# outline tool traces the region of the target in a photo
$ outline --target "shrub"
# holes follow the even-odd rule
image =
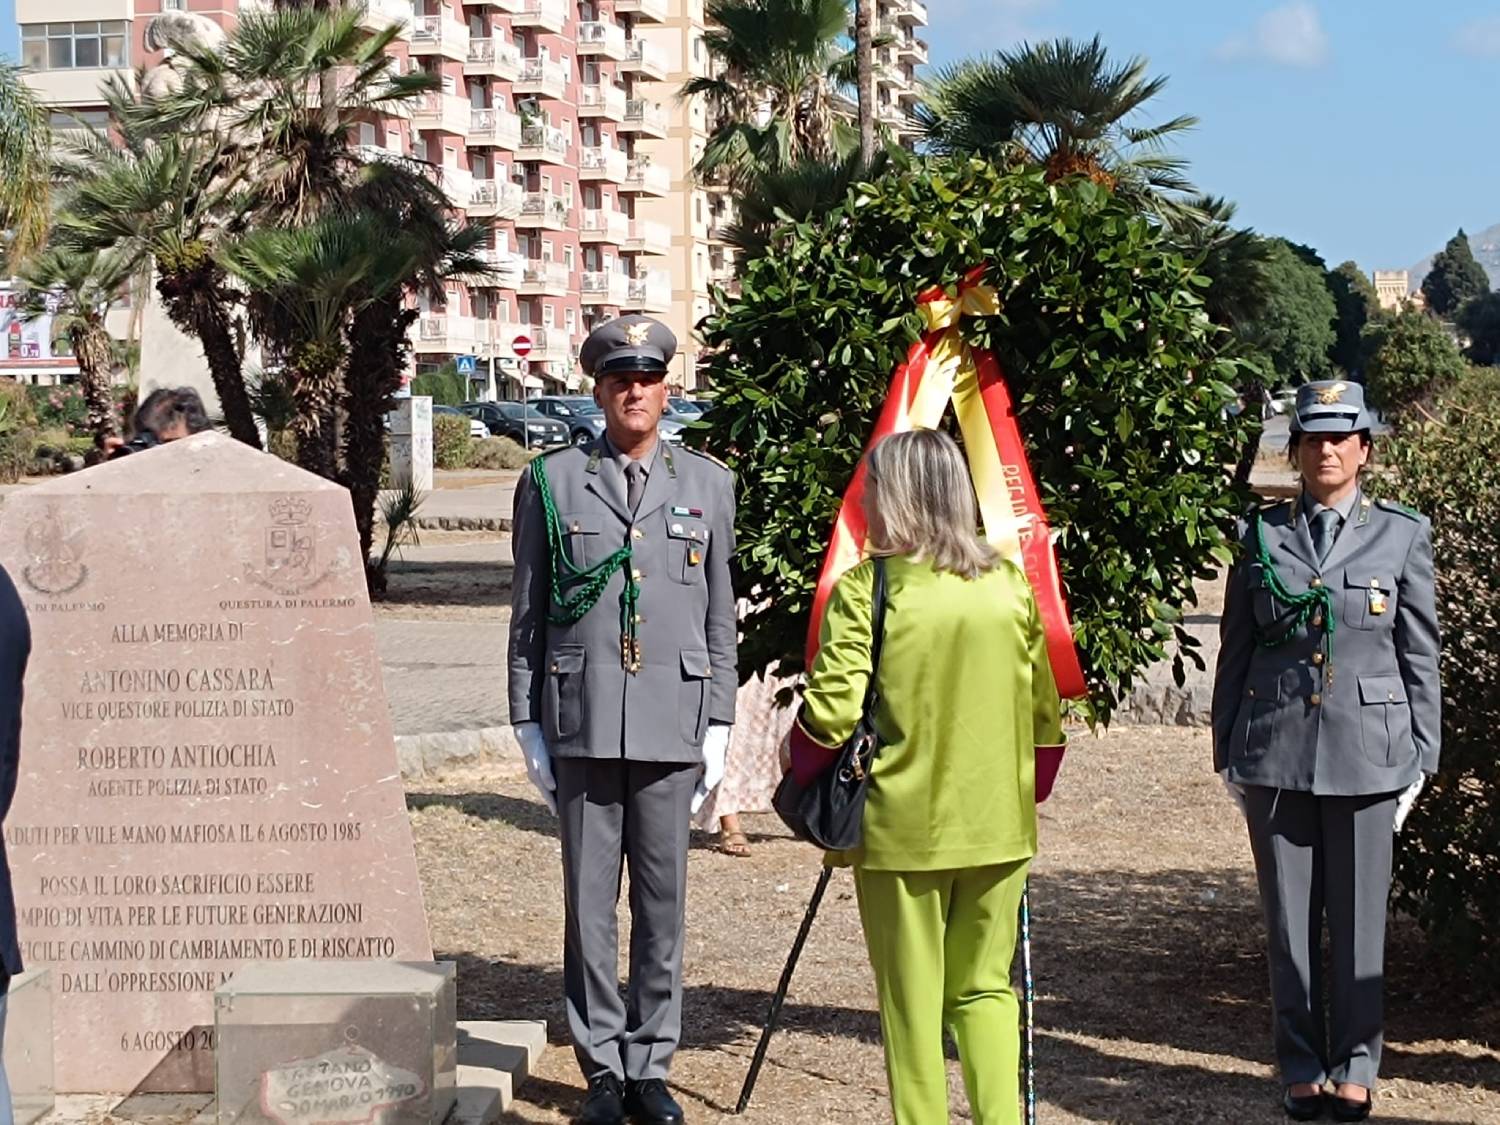
[[[494,470],[523,468],[537,455],[537,451],[527,450],[507,437],[492,437],[473,442],[469,464],[470,468]]]
[[[1441,322],[1417,310],[1405,309],[1396,316],[1375,321],[1364,331],[1367,356],[1364,367],[1367,401],[1383,414],[1398,419],[1401,414],[1446,388],[1464,374],[1467,365],[1455,341]]]
[[[1226,532],[1246,502],[1225,471],[1259,422],[1227,414],[1241,366],[1222,351],[1229,338],[1202,311],[1203,280],[1147,220],[1107,191],[1081,178],[1048,185],[1040,174],[1003,171],[979,160],[907,161],[818,218],[782,227],[770,254],[747,265],[739,294],[703,324],[716,403],[704,430],[689,436],[731,461],[739,483],[737,583],[741,597],[761,591],[745,621],[740,666],[746,675],[775,664],[783,674],[800,670],[807,617],[830,526],[893,373],[920,331],[916,294],[933,283],[949,284],[982,262],[1003,306],[998,316],[963,321],[969,342],[994,349],[1004,370],[1057,546],[1096,717],[1105,718],[1144,666],[1167,657],[1175,637],[1177,672],[1185,659],[1202,662],[1180,614],[1193,600],[1193,583],[1231,557]]]
[[[1384,470],[1372,487],[1423,512],[1432,520],[1439,620],[1443,631],[1441,672],[1443,705],[1441,769],[1417,803],[1401,837],[1396,861],[1396,902],[1455,957],[1500,979],[1500,840],[1500,760],[1494,752],[1494,732],[1500,728],[1500,371],[1474,370],[1437,401],[1434,412],[1441,420],[1406,425],[1382,450]]]
[[[414,377],[411,384],[411,394],[415,396],[430,396],[435,404],[457,406],[469,400],[469,385],[466,378],[460,374],[450,365],[436,371],[420,374]]]
[[[88,434],[87,406],[80,388],[74,384],[70,385],[43,387],[30,387],[28,391],[39,425],[45,428],[62,428],[77,434]]]
[[[459,469],[468,467],[472,453],[473,440],[470,436],[470,423],[468,417],[444,414],[433,414],[433,454],[435,467],[443,469]]]
[[[13,483],[31,471],[35,460],[37,435],[35,410],[26,388],[8,380],[0,380],[0,483]]]

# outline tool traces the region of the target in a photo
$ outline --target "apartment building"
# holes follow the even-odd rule
[[[889,39],[890,44],[876,49],[875,72],[877,118],[901,137],[911,139],[912,133],[908,116],[920,100],[920,83],[914,71],[929,61],[928,44],[917,33],[929,23],[925,0],[879,0],[875,16],[874,32],[877,37]]]

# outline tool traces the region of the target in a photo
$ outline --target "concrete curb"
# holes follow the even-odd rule
[[[507,774],[524,774],[524,761],[510,726],[492,726],[459,731],[397,736],[395,740],[399,768],[403,779],[408,781],[441,779],[447,773],[483,767]]]
[[[508,517],[434,516],[416,516],[412,521],[417,528],[424,530],[511,532],[512,519]]]

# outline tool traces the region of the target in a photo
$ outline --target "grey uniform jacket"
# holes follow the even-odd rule
[[[571,627],[548,622],[551,595],[544,510],[530,471],[523,473],[516,489],[512,537],[515,563],[510,631],[509,700],[511,723],[539,722],[554,756],[697,763],[708,722],[732,723],[735,718],[737,621],[730,576],[734,517],[733,479],[729,470],[706,456],[659,444],[634,518],[627,504],[625,476],[600,441],[587,448],[571,448],[546,455],[544,467],[574,565],[591,567],[628,543],[641,592],[637,609],[641,666],[638,674],[627,673],[621,660],[621,572],[612,577],[595,606]]]
[[[30,630],[24,608],[7,572],[0,566],[0,825],[6,820],[18,785],[23,682],[31,646]],[[0,836],[0,977],[18,975],[22,969],[11,878],[5,856],[3,836]]]
[[[1263,647],[1255,642],[1253,626],[1272,626],[1288,609],[1272,592],[1256,549],[1253,517],[1241,520],[1238,535],[1244,553],[1228,577],[1212,706],[1215,769],[1228,769],[1231,782],[1345,796],[1395,791],[1437,770],[1440,750],[1439,641],[1430,524],[1426,518],[1394,504],[1361,496],[1322,564],[1318,563],[1301,505],[1296,499],[1261,510],[1268,552],[1287,592],[1294,595],[1321,584],[1329,589],[1335,613],[1331,684],[1322,646],[1324,626],[1316,617],[1279,646]]]

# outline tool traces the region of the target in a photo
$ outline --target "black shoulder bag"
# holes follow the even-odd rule
[[[800,786],[789,771],[779,783],[772,802],[777,813],[797,837],[826,850],[840,851],[856,847],[862,842],[862,819],[872,767],[880,746],[874,720],[878,700],[877,683],[883,637],[886,602],[886,559],[877,556],[874,560],[872,615],[871,670],[861,716],[834,764],[807,787]]]

